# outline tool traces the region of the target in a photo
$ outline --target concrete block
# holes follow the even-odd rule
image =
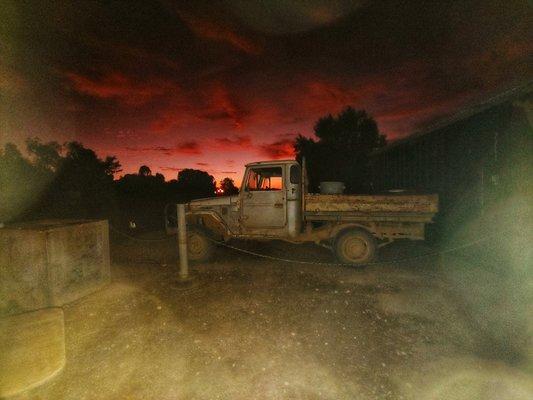
[[[0,398],[11,396],[41,384],[59,372],[65,366],[65,351],[64,318],[62,308],[49,308],[36,311],[0,318]]]
[[[0,315],[8,315],[51,306],[60,306],[84,296],[98,289],[110,281],[109,242],[108,225],[107,221],[47,220],[8,226],[0,229]]]

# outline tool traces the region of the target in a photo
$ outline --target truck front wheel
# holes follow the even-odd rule
[[[189,260],[195,262],[204,262],[209,260],[212,255],[214,248],[214,243],[210,241],[206,234],[199,229],[191,226],[187,233],[187,251]]]
[[[339,262],[346,264],[359,265],[368,263],[372,261],[375,255],[377,246],[375,238],[369,233],[361,229],[352,229],[341,232],[335,242],[334,251]]]

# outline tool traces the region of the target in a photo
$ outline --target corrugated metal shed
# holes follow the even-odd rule
[[[393,143],[373,155],[372,159],[373,171],[372,181],[374,190],[380,192],[396,189],[439,194],[441,208],[439,222],[448,228],[482,212],[488,206],[517,190],[523,190],[524,181],[532,178],[533,152],[533,83],[493,97],[481,104],[468,108],[430,128]]]

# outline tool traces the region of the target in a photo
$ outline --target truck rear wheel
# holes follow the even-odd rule
[[[360,265],[368,263],[372,261],[375,255],[377,246],[375,238],[369,233],[361,229],[352,229],[341,232],[335,242],[334,248],[337,259],[342,263],[347,264]]]
[[[187,233],[187,251],[189,260],[195,262],[203,262],[207,261],[211,258],[214,248],[214,244],[207,236],[207,234],[200,229],[194,227],[190,227]]]

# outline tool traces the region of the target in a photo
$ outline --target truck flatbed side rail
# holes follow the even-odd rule
[[[307,211],[303,214],[306,221],[326,221],[349,222],[359,221],[390,222],[416,222],[427,223],[431,222],[435,214],[433,213],[410,213],[406,212],[396,213],[371,212],[373,213],[352,212],[348,211],[344,212],[335,211],[329,212],[319,212]]]
[[[305,212],[357,212],[375,215],[382,213],[388,214],[389,213],[435,214],[438,210],[438,196],[431,194],[423,194],[419,195],[407,194],[373,195],[335,195],[313,194],[307,194],[305,201]]]

